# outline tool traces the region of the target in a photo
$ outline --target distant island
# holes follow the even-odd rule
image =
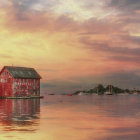
[[[105,88],[102,84],[99,84],[99,85],[95,87],[88,90],[80,90],[73,93],[72,95],[88,95],[92,94],[105,95],[103,94],[107,95],[120,94],[140,94],[140,90],[132,89],[133,90],[129,89],[122,89],[116,86],[111,85],[107,85]]]

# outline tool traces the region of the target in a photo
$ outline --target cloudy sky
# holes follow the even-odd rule
[[[23,66],[36,68],[42,77],[42,92],[46,93],[51,92],[57,93],[72,92],[81,89],[88,89],[99,83],[107,84],[111,83],[124,88],[134,88],[132,87],[140,88],[140,0],[0,0],[0,65],[1,69],[5,65]]]

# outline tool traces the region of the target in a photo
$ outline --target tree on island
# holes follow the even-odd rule
[[[87,93],[94,94],[94,93],[99,94],[104,94],[105,90],[104,86],[102,84],[98,84],[97,86],[92,89],[88,90]]]
[[[87,90],[80,91],[76,91],[74,94],[76,95],[80,93],[80,92],[84,93],[93,94],[97,94],[101,95],[105,93],[106,92],[112,92],[112,94],[128,93],[130,93],[132,92],[128,89],[122,89],[116,86],[111,85],[107,85],[105,88],[102,84],[98,84],[97,86],[91,89]]]
[[[124,93],[126,91],[122,89],[112,85],[107,85],[105,89],[106,89],[106,92],[111,90],[111,92],[115,94]],[[110,90],[110,88],[111,88],[111,89]]]

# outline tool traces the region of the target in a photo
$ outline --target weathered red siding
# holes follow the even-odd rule
[[[13,77],[7,70],[8,69],[3,69],[0,75],[0,96],[5,96],[5,97],[9,96],[13,96],[13,82],[14,78]]]
[[[14,79],[13,86],[13,92],[15,96],[22,95],[24,96],[29,95],[39,95],[40,93],[40,79],[21,79],[17,78],[19,79]]]
[[[18,78],[14,78],[10,72],[5,68],[1,71],[0,76],[0,96],[2,97],[15,96],[19,96],[36,95],[40,95],[40,79],[34,79]]]

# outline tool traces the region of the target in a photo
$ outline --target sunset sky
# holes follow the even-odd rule
[[[47,93],[69,93],[81,89],[87,89],[92,87],[99,83],[108,84],[113,84],[125,88],[136,88],[140,89],[140,0],[0,0],[0,69],[5,65],[9,65],[31,67],[36,68],[42,77],[41,84],[42,92]]]

